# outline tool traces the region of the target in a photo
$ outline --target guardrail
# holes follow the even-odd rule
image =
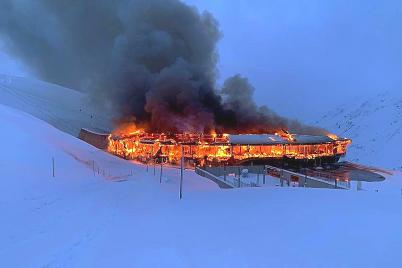
[[[283,169],[272,166],[266,165],[267,170],[273,170],[277,171],[280,175],[279,178],[281,179],[285,179],[288,181],[292,180],[292,176],[299,178],[298,179],[300,185],[300,183],[304,184],[302,186],[308,187],[315,183],[316,184],[322,184],[328,186],[327,188],[346,189],[350,189],[350,184],[349,182],[339,181],[337,179],[333,179],[328,177],[315,177],[304,174],[299,173]]]
[[[288,186],[295,182],[297,183],[299,187],[323,188],[346,189],[350,189],[350,182],[338,180],[336,178],[312,176],[309,174],[303,174],[272,166],[266,165],[264,166],[249,166],[251,167],[239,166],[213,167],[199,168],[196,169],[197,174],[208,178],[219,184],[221,188],[257,187],[263,186],[262,184],[251,182],[242,181],[241,174],[241,169],[247,169],[253,173],[259,174],[263,176],[263,180],[265,183],[265,176],[267,175],[278,178],[282,187],[286,181]],[[229,179],[228,174],[235,174],[236,176]],[[225,186],[221,187],[223,183]]]
[[[235,187],[228,182],[223,180],[217,176],[213,175],[213,174],[198,167],[196,167],[195,170],[196,174],[201,175],[199,176],[205,177],[216,183],[220,188],[227,189],[233,188]]]

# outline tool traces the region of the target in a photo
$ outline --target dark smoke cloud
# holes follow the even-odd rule
[[[215,130],[219,132],[272,132],[282,128],[301,133],[317,133],[322,131],[301,125],[297,122],[280,117],[264,106],[258,107],[253,100],[253,88],[247,80],[238,75],[228,79],[221,90],[216,90],[215,82],[217,74],[216,65],[218,58],[216,46],[221,34],[216,20],[207,12],[202,13],[178,0],[61,1],[45,0],[40,1],[18,0],[2,0],[0,4],[0,34],[5,40],[11,52],[20,58],[35,70],[39,76],[48,81],[71,87],[89,91],[94,100],[118,114],[117,118],[119,122],[132,121],[140,125],[145,125],[150,131],[169,131],[173,132],[192,131],[201,132]]]

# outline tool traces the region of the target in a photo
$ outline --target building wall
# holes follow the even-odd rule
[[[79,138],[84,141],[92,145],[97,148],[104,150],[106,150],[108,146],[108,134],[104,134],[96,133],[86,129],[81,129],[80,133],[79,134]]]

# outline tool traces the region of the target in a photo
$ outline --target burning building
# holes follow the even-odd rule
[[[329,163],[337,162],[341,156],[345,156],[347,147],[351,142],[351,140],[330,135],[326,136],[290,134],[286,132],[271,134],[189,134],[154,134],[139,131],[125,135],[109,135],[107,151],[125,159],[136,160],[144,162],[153,161],[178,164],[182,156],[188,165],[235,165],[251,163],[271,163],[281,161],[296,162],[307,164],[318,161]]]
[[[350,140],[326,137],[326,131],[280,116],[268,107],[255,103],[253,96],[255,89],[247,78],[238,73],[226,78],[222,84],[217,82],[219,56],[218,43],[222,36],[218,21],[207,11],[202,12],[180,0],[161,0],[75,1],[67,6],[61,1],[24,1],[24,5],[15,4],[13,0],[3,0],[0,16],[9,26],[0,28],[0,34],[7,39],[7,48],[44,80],[86,92],[90,101],[111,117],[118,128],[123,124],[134,124],[145,131],[139,131],[109,134],[82,132],[80,137],[123,158],[144,160],[151,159],[174,163],[183,155],[187,161],[202,165],[217,163],[240,163],[250,161],[284,159],[308,161],[318,159],[335,161],[345,153]],[[281,129],[300,135],[276,134]],[[158,134],[154,133],[206,133],[202,134]],[[35,40],[34,51],[31,43],[25,40]],[[27,9],[38,16],[28,16]],[[266,92],[267,97],[275,92]]]

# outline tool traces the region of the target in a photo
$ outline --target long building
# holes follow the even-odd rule
[[[179,164],[182,154],[187,164],[194,165],[211,165],[255,163],[271,163],[281,161],[308,164],[320,162],[333,163],[338,161],[340,157],[345,155],[347,150],[347,146],[351,143],[351,139],[340,138],[333,136],[323,136],[288,134],[236,135],[223,134],[219,135],[191,134],[174,134],[170,135],[162,134],[153,134],[141,132],[123,136],[110,135],[108,138],[108,144],[107,151],[125,159],[139,160],[144,162],[151,161],[165,162],[173,164]]]

